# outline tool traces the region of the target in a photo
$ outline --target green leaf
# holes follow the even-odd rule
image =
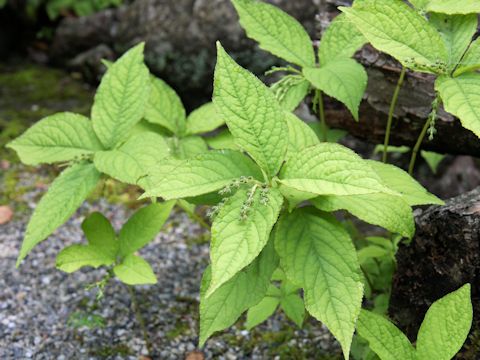
[[[141,198],[156,196],[164,198],[166,200],[197,196],[213,192],[221,189],[233,181],[243,176],[251,176],[259,180],[263,180],[262,174],[259,168],[246,156],[241,152],[230,150],[218,150],[201,154],[189,159],[182,160],[174,159],[166,159],[150,171],[151,180],[155,185],[144,194]]]
[[[474,73],[466,73],[454,78],[444,76],[437,78],[435,85],[435,89],[439,92],[443,102],[445,110],[459,118],[463,126],[480,137],[480,74]]]
[[[56,267],[64,272],[71,273],[85,266],[90,266],[96,268],[103,265],[109,266],[115,262],[115,258],[107,256],[104,252],[100,251],[95,247],[87,245],[72,245],[65,248],[57,255],[56,262]]]
[[[137,185],[143,188],[148,188],[153,185],[147,175],[150,169],[156,165],[160,159],[167,157],[171,152],[166,141],[162,136],[154,133],[146,132],[148,133],[140,133],[133,136],[117,149],[106,151],[102,151],[95,153],[94,160],[95,165],[98,170],[122,182],[129,184]]]
[[[106,149],[111,149],[118,143],[126,138],[133,126],[143,118],[150,90],[149,81],[149,72],[143,62],[144,43],[141,43],[128,51],[108,69],[100,84],[96,93],[91,115],[94,131]]]
[[[168,218],[175,203],[175,200],[163,203],[153,203],[137,211],[125,224],[120,231],[119,236],[119,244],[120,248],[119,255],[123,257],[127,256],[140,249],[152,240],[159,232]]]
[[[473,312],[470,296],[471,287],[468,283],[459,289],[434,302],[429,308],[421,325],[419,331],[416,344],[417,348],[417,360],[424,360],[433,359],[440,360],[449,360],[453,358],[461,348],[467,338],[471,328]]]
[[[410,206],[434,204],[443,205],[444,203],[441,199],[430,193],[406,172],[398,167],[389,164],[385,164],[378,161],[367,160],[368,164],[371,166],[389,188],[401,194],[403,198]]]
[[[372,45],[379,50],[392,56],[398,60],[405,66],[421,71],[432,72],[432,66],[438,61],[446,63],[448,55],[443,40],[435,28],[421,15],[401,0],[364,0],[356,3],[352,8],[340,7],[350,21],[354,23]]]
[[[396,194],[384,186],[380,178],[374,170],[370,167],[369,163],[362,159],[351,150],[341,145],[329,143],[323,143],[305,149],[295,154],[292,154],[282,170],[280,176],[282,184],[289,187],[300,191],[313,193],[319,195],[357,195],[382,192],[385,193]]]
[[[256,305],[250,308],[247,313],[247,319],[245,325],[245,327],[249,330],[263,322],[273,315],[279,304],[280,300],[276,297],[266,296]]]
[[[217,112],[214,104],[210,102],[203,105],[195,110],[188,116],[186,126],[186,135],[200,134],[212,131],[216,129],[225,124],[224,120]]]
[[[303,322],[305,318],[305,307],[303,299],[296,293],[292,293],[285,296],[281,298],[280,305],[286,316],[296,324],[300,329],[303,325]]]
[[[426,6],[426,11],[433,12],[449,14],[474,14],[480,13],[480,2],[477,0],[464,0],[460,1],[456,0],[428,0],[428,4]]]
[[[126,256],[120,264],[116,265],[113,269],[115,275],[119,279],[124,283],[128,285],[133,285],[154,284],[158,281],[149,263],[141,257],[131,254]]]
[[[304,99],[310,90],[310,83],[300,75],[287,75],[277,82],[273,84],[270,88],[275,94],[277,99],[284,110],[291,112],[295,110],[300,104]]]
[[[208,147],[207,144],[203,138],[199,136],[188,136],[177,139],[173,138],[169,139],[170,146],[173,150],[173,157],[180,159],[185,159],[193,157],[196,155],[204,153],[208,151]]]
[[[327,129],[327,142],[337,143],[338,142],[348,134],[347,131],[339,129]],[[318,122],[308,123],[309,126],[315,133],[319,139],[324,139],[323,130],[322,125]]]
[[[288,129],[288,137],[289,143],[287,153],[287,158],[292,154],[298,153],[300,151],[310,146],[320,144],[319,140],[317,136],[313,130],[303,121],[294,114],[292,113],[287,113],[286,118]]]
[[[311,208],[302,208],[281,217],[277,225],[275,233],[275,247],[280,258],[281,265],[290,281],[304,289],[305,304],[307,311],[320,321],[325,324],[341,344],[345,358],[348,358],[356,320],[360,311],[363,294],[362,278],[354,246],[346,230],[331,216],[324,215]]]
[[[204,138],[210,148],[218,150],[227,149],[236,150],[240,150],[238,146],[235,143],[235,141],[228,129],[226,129],[221,131],[217,134],[213,136]]]
[[[19,137],[8,144],[7,147],[14,149],[17,153],[23,163],[29,165],[67,161],[93,154],[95,152],[103,149],[101,144],[93,130],[91,121],[87,118],[81,115],[65,112],[49,116],[41,120],[35,124]]]
[[[85,219],[82,224],[82,229],[88,241],[89,245],[99,250],[108,255],[108,257],[115,259],[117,255],[119,244],[116,238],[116,234],[112,226],[107,218],[99,212],[94,212]]]
[[[310,81],[316,88],[324,92],[328,95],[340,101],[345,104],[352,114],[354,118],[358,121],[358,109],[366,88],[368,76],[362,65],[351,59],[339,59],[333,62],[330,62],[319,68],[304,68],[303,73],[306,79]]]
[[[394,233],[398,233],[405,237],[412,238],[414,234],[415,227],[412,210],[411,208],[402,197],[384,194],[365,194],[367,195],[333,196],[321,196],[311,201],[319,209],[327,212],[331,212],[341,210],[346,210],[360,219],[368,223],[380,226]]]
[[[369,342],[370,348],[383,360],[397,360],[401,358],[403,360],[416,360],[415,350],[406,336],[393,324],[387,319],[382,316],[366,310],[361,310],[357,325],[357,331],[360,336]]]
[[[430,15],[430,21],[440,33],[445,43],[448,55],[448,68],[450,71],[454,69],[462,58],[471,42],[474,35],[477,29],[478,22],[476,14],[466,15],[455,15],[451,16],[434,13]]]
[[[210,267],[206,269],[203,276],[200,293],[200,332],[199,343],[202,347],[206,341],[213,333],[227,328],[234,324],[243,312],[260,302],[264,297],[270,285],[271,276],[278,265],[278,258],[273,247],[273,242],[270,241],[259,256],[251,265],[237,274],[220,288],[207,298],[206,293],[210,285],[211,275]]]
[[[312,66],[315,62],[315,56],[312,45],[311,39],[301,24],[295,19],[275,6],[255,0],[231,0],[240,17],[240,23],[246,32],[247,36],[257,41],[262,49],[268,51],[277,56],[300,66]]]
[[[180,135],[184,135],[186,128],[186,114],[185,109],[180,99],[174,90],[162,80],[153,76],[150,76],[151,85],[151,91],[145,113],[145,119],[152,123],[160,125],[171,131],[173,134]]]
[[[319,48],[319,59],[322,66],[330,62],[352,57],[367,41],[367,40],[360,31],[356,28],[354,24],[348,20],[345,14],[340,14],[332,21],[322,36]]]
[[[27,226],[24,239],[22,245],[17,261],[17,266],[33,248],[37,244],[47,238],[53,231],[66,222],[82,203],[97,184],[100,177],[100,173],[95,168],[93,164],[81,163],[73,165],[65,170],[61,175],[56,178],[38,204]]]
[[[469,48],[465,55],[460,62],[458,69],[454,72],[454,76],[458,76],[464,73],[476,70],[480,68],[480,38],[478,38],[471,43]]]
[[[212,235],[210,254],[212,265],[210,286],[206,294],[207,297],[214,293],[217,289],[254,260],[260,253],[267,243],[272,229],[278,218],[283,201],[283,197],[278,190],[273,188],[269,189],[265,199],[262,199],[261,189],[255,185],[250,189],[240,188],[223,206],[213,222],[211,231]],[[249,209],[247,218],[242,220],[242,208],[245,204]]]
[[[288,131],[285,119],[284,111],[280,106],[273,93],[255,76],[239,66],[225,51],[218,42],[218,57],[215,71],[214,90],[214,102],[225,121],[237,144],[249,153],[257,163],[268,175],[273,176],[278,172],[284,159],[288,144]]]
[[[439,165],[446,156],[446,155],[433,152],[427,151],[422,150],[421,153],[422,158],[426,161],[428,165],[434,174],[436,174]]]
[[[365,247],[364,247],[358,251],[357,256],[358,254],[359,263],[362,265],[371,259],[376,259],[391,255],[388,249],[375,245],[370,245]]]

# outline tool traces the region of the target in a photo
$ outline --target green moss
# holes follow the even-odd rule
[[[109,346],[105,346],[98,349],[92,351],[90,355],[98,356],[102,358],[106,358],[118,356],[124,356],[133,355],[132,351],[127,345],[123,344],[116,344],[118,345]]]

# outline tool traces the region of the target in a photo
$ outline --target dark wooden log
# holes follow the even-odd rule
[[[449,200],[445,206],[433,206],[423,211],[418,208],[416,219],[417,230],[414,238],[410,245],[402,245],[397,255],[398,268],[394,278],[389,312],[397,324],[407,333],[411,340],[415,340],[419,326],[429,306],[436,300],[457,289],[467,282],[472,284],[472,298],[474,306],[474,325],[472,329],[472,336],[469,342],[470,350],[466,348],[462,359],[478,359],[480,352],[480,198],[480,187],[467,193]]]

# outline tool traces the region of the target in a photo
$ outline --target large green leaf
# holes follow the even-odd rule
[[[421,15],[401,0],[364,0],[355,3],[352,8],[340,7],[350,21],[352,21],[374,47],[396,58],[405,66],[421,71],[432,72],[432,68],[438,61],[447,64],[448,56],[444,42],[436,29]]]
[[[416,360],[415,349],[405,335],[393,324],[389,320],[378,314],[365,310],[361,310],[357,325],[357,333],[363,338],[368,341],[370,348],[379,356],[381,360],[396,360],[400,359],[405,360]]]
[[[380,178],[374,170],[370,167],[369,163],[362,159],[351,150],[341,145],[329,143],[324,143],[306,148],[295,154],[291,154],[280,175],[281,183],[289,187],[299,191],[308,192],[320,195],[356,195],[374,193],[395,193],[384,186]]]
[[[465,55],[460,62],[458,69],[454,73],[455,76],[461,75],[463,73],[476,70],[480,68],[480,38],[478,38],[471,43],[469,48]]]
[[[117,240],[115,231],[107,218],[99,212],[94,212],[85,219],[82,224],[82,229],[88,241],[89,245],[99,249],[110,257],[115,259],[117,255],[119,244]]]
[[[268,241],[272,229],[278,218],[284,198],[277,189],[271,188],[262,200],[261,189],[254,185],[251,189],[241,188],[230,198],[222,208],[212,224],[212,236],[210,254],[212,266],[210,286],[205,296],[209,296],[241,270],[250,264],[260,253]],[[246,219],[242,219],[242,209],[244,205],[249,209]]]
[[[186,128],[186,113],[183,105],[180,99],[174,90],[162,80],[151,75],[150,80],[152,85],[149,99],[146,107],[145,116],[146,120],[152,123],[160,125],[177,135],[184,135]]]
[[[412,210],[411,208],[402,197],[398,196],[383,194],[364,194],[366,195],[334,196],[321,196],[311,201],[318,209],[329,212],[340,210],[346,210],[363,221],[380,226],[392,232],[400,234],[405,237],[410,238],[414,236],[415,227]]]
[[[430,193],[405,171],[393,165],[381,163],[380,161],[367,160],[368,163],[380,177],[384,184],[385,184],[391,189],[401,194],[403,198],[410,206],[434,204],[443,205],[444,203],[441,199]]]
[[[454,78],[444,76],[437,78],[435,85],[435,89],[439,92],[444,104],[445,110],[458,117],[465,128],[471,131],[480,138],[480,74],[476,73],[466,73]]]
[[[218,113],[213,103],[210,102],[203,105],[195,110],[188,116],[186,126],[186,133],[190,135],[196,134],[200,134],[212,131],[225,124],[224,120]]]
[[[144,188],[149,188],[152,184],[149,177],[147,175],[150,169],[156,165],[161,159],[166,157],[170,154],[170,150],[166,141],[162,136],[151,132],[137,134],[128,139],[124,144],[117,149],[106,151],[102,151],[95,153],[94,160],[95,165],[98,170],[124,183],[138,185]]]
[[[67,221],[82,203],[97,184],[101,174],[95,169],[94,164],[80,163],[67,168],[51,185],[36,207],[27,227],[21,249],[17,261],[17,267],[35,245],[47,238],[53,231]]]
[[[206,269],[203,276],[200,293],[200,332],[199,343],[202,347],[205,342],[213,333],[227,328],[234,324],[243,312],[260,302],[264,297],[270,285],[271,276],[278,265],[278,258],[273,247],[273,243],[271,240],[253,263],[233,277],[233,278],[208,297],[206,297],[206,292],[210,285],[211,277],[211,272],[210,267]]]
[[[471,287],[468,283],[459,289],[449,294],[433,303],[428,310],[419,330],[416,344],[417,348],[417,360],[424,360],[434,359],[438,360],[449,360],[453,358],[461,348],[467,338],[471,328],[473,312],[470,296]]]
[[[310,81],[314,87],[324,92],[328,95],[340,101],[345,104],[352,114],[354,118],[358,121],[358,109],[366,88],[368,76],[362,65],[351,59],[345,58],[330,62],[319,68],[304,68],[303,73],[306,79]]]
[[[440,13],[451,14],[474,14],[480,13],[480,2],[477,0],[460,0],[462,1],[454,0],[429,0],[425,8],[427,11]]]
[[[430,15],[430,21],[437,29],[443,37],[447,49],[448,57],[448,64],[449,70],[452,70],[459,62],[470,44],[477,29],[478,22],[476,14],[464,15],[454,15],[450,16],[442,14],[434,13]]]
[[[280,106],[273,93],[260,80],[237,64],[218,43],[218,57],[215,71],[214,90],[214,102],[227,124],[238,145],[249,153],[268,175],[273,176],[278,172],[284,159],[288,144],[288,131],[285,119],[284,111]]]
[[[165,159],[150,171],[151,180],[154,184],[151,189],[147,189],[146,193],[143,197],[159,196],[167,200],[188,197],[192,197],[213,192],[221,189],[233,181],[243,176],[252,176],[259,180],[263,179],[260,169],[246,156],[240,152],[232,150],[220,150],[218,151],[212,151],[198,155],[192,158],[183,160],[171,159]]]
[[[288,129],[288,136],[289,142],[287,154],[287,157],[300,151],[310,146],[316,145],[320,143],[319,139],[313,130],[303,121],[294,114],[292,113],[287,113],[286,117]]]
[[[84,116],[72,113],[65,112],[49,116],[43,119],[34,125],[19,137],[8,144],[7,147],[14,149],[24,164],[33,165],[44,163],[50,163],[67,161],[82,157],[103,149],[101,144],[93,130],[91,121]]]
[[[360,31],[356,28],[354,24],[348,20],[345,14],[340,14],[332,21],[322,36],[319,48],[319,60],[321,65],[324,65],[330,62],[352,57],[367,41],[367,40]]]
[[[132,285],[155,284],[157,281],[156,277],[149,263],[145,260],[139,256],[134,255],[130,254],[123,259],[121,263],[116,265],[113,269],[115,275],[119,279],[124,283],[128,285]]]
[[[249,330],[263,322],[273,315],[279,304],[280,300],[278,297],[266,296],[256,305],[250,308],[247,313],[247,319],[245,325],[245,327]]]
[[[349,353],[357,317],[360,311],[363,294],[362,278],[355,249],[347,232],[332,216],[328,216],[310,208],[302,208],[281,217],[275,231],[275,247],[279,255],[282,268],[290,281],[304,289],[305,304],[307,311],[320,321],[325,324],[341,344],[346,360]]]
[[[107,72],[103,78],[96,93],[91,115],[94,130],[106,149],[111,149],[118,143],[126,138],[133,126],[143,118],[150,91],[149,80],[149,72],[143,62],[144,58],[143,56],[144,42],[131,49],[112,65],[108,68]]]
[[[137,211],[125,224],[120,231],[118,239],[119,239],[119,255],[124,257],[140,249],[153,239],[160,231],[168,217],[175,203],[173,200],[165,203],[157,203],[151,204]]]
[[[312,66],[316,62],[311,39],[301,24],[295,19],[275,6],[255,0],[232,0],[240,18],[240,23],[247,33],[247,36],[257,41],[261,48],[292,63],[302,66]]]

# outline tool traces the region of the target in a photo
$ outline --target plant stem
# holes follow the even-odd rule
[[[323,96],[322,91],[317,89],[316,91],[315,89],[315,95],[314,104],[318,106],[318,109],[315,111],[321,123],[322,139],[320,139],[324,142],[327,142],[328,136],[328,127],[326,123],[325,113],[324,108]]]
[[[208,230],[210,230],[210,226],[205,222],[205,220],[194,212],[193,212],[186,206],[180,201],[177,202],[177,203],[180,208],[187,213],[188,216],[199,224],[199,225]]]
[[[153,347],[151,342],[150,341],[144,319],[139,309],[137,301],[134,287],[129,285],[126,285],[130,295],[131,301],[132,310],[134,313],[138,324],[141,328],[144,340],[145,341],[149,357],[153,352]]]
[[[390,139],[391,130],[393,119],[394,111],[396,107],[400,90],[403,84],[406,72],[406,68],[402,67],[401,73],[396,86],[392,99],[390,106],[387,123],[386,133],[385,134],[383,154],[382,161],[386,164],[388,157],[388,147]]]
[[[412,153],[408,171],[411,176],[414,169],[417,156],[428,129],[432,121],[434,121],[436,117],[438,109],[440,105],[440,100],[438,95],[432,103],[432,111],[425,122],[425,123],[415,145],[412,151]]]

